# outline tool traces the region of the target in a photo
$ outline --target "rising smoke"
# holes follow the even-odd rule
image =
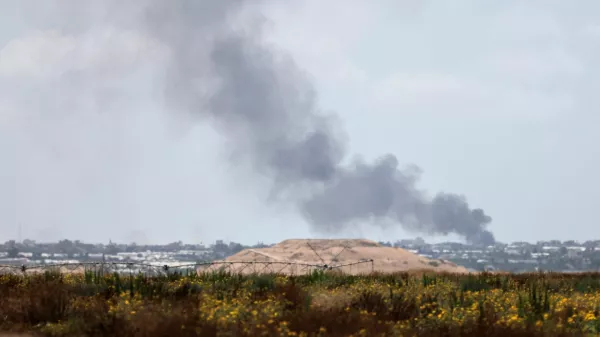
[[[160,32],[161,41],[168,45],[173,53],[168,85],[171,102],[184,105],[192,112],[211,118],[232,143],[235,149],[245,154],[257,171],[273,178],[275,190],[297,193],[295,200],[301,212],[315,230],[330,233],[360,222],[383,223],[377,220],[390,219],[410,230],[436,234],[457,233],[472,242],[487,244],[495,242],[492,233],[485,229],[492,219],[480,209],[471,210],[465,199],[459,195],[440,193],[431,200],[415,187],[418,176],[398,169],[398,161],[394,155],[386,154],[374,163],[357,162],[352,165],[341,165],[345,156],[344,145],[334,118],[325,114],[319,108],[314,88],[303,73],[286,54],[266,44],[262,38],[260,28],[251,30],[236,30],[228,19],[243,7],[241,1],[189,2],[181,7],[169,5],[154,8],[148,26]],[[199,60],[208,55],[208,69],[199,65]],[[310,194],[300,193],[306,185],[312,188]],[[206,83],[212,83],[211,91],[207,92]]]
[[[167,57],[163,87],[168,109],[175,113],[183,113],[211,123],[225,137],[237,160],[249,164],[256,173],[269,177],[277,194],[292,202],[314,230],[325,233],[336,232],[361,223],[402,226],[412,231],[433,234],[459,234],[469,241],[484,244],[494,243],[494,236],[485,228],[492,220],[480,209],[471,209],[463,196],[441,193],[432,198],[416,188],[419,176],[416,172],[400,169],[397,158],[388,153],[371,163],[357,160],[350,164],[342,163],[347,156],[345,136],[335,115],[327,114],[318,106],[318,96],[308,77],[285,52],[265,42],[263,34],[264,22],[257,10],[260,6],[258,1],[225,0],[133,1],[125,5],[120,2],[106,0],[102,5],[84,5],[80,2],[56,2],[53,6],[75,18],[87,11],[103,9],[103,20],[116,26],[135,31],[167,48]],[[83,20],[73,19],[64,31],[82,29],[87,23]],[[50,17],[56,12],[45,12]]]

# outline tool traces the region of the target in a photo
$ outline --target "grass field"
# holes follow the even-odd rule
[[[351,276],[318,272],[306,276],[260,275],[244,276],[220,273],[186,276],[178,274],[161,277],[103,275],[92,272],[77,274],[48,273],[28,276],[0,275],[0,330],[6,333],[55,336],[567,336],[598,335],[600,331],[600,274],[448,275],[406,274]]]

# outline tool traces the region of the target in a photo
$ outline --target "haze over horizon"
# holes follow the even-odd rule
[[[599,142],[596,92],[600,89],[600,18],[594,17],[600,3],[588,1],[575,8],[557,1],[531,2],[504,1],[485,6],[467,1],[450,4],[411,0],[407,1],[254,2],[248,6],[232,0],[213,6],[210,0],[195,7],[205,7],[207,15],[166,6],[150,13],[143,9],[154,1],[86,3],[67,1],[0,1],[0,240],[17,239],[20,223],[23,237],[47,242],[66,238],[86,241],[209,242],[219,239],[248,243],[304,237],[364,237],[384,241],[420,236],[430,240],[434,237],[409,229],[422,228],[435,232],[474,233],[485,229],[485,216],[463,229],[464,221],[442,224],[454,211],[432,219],[420,190],[432,197],[439,191],[466,196],[470,208],[481,208],[494,219],[487,227],[499,241],[565,239],[586,240],[595,233],[595,200],[600,200],[599,157],[594,142]],[[365,214],[383,214],[391,208],[404,227],[394,225],[370,226]],[[249,81],[242,88],[253,88],[254,98],[240,98],[240,78],[265,78],[265,74],[276,74],[274,85]],[[307,184],[338,181],[315,198],[304,195]],[[380,188],[412,202],[400,205],[378,195]],[[236,114],[247,106],[261,107],[247,120]],[[295,136],[306,130],[316,130],[306,142]],[[283,103],[265,97],[274,92],[286,99]],[[255,52],[251,68],[240,67],[249,61],[248,51]],[[456,240],[458,236],[436,236],[434,241]],[[361,156],[363,165],[352,166],[355,153]],[[345,226],[345,222],[358,218],[359,226]],[[296,162],[309,154],[313,164]],[[265,62],[264,50],[278,57]],[[368,180],[381,185],[360,185]],[[217,78],[206,71],[216,68]],[[222,42],[217,44],[197,32]],[[334,110],[335,118],[324,117]],[[220,15],[230,20],[223,25]],[[372,190],[360,186],[381,186]]]

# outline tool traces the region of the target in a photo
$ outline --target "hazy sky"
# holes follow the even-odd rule
[[[592,0],[569,3],[562,1],[399,1],[307,0],[253,2],[266,21],[265,38],[279,49],[287,51],[314,82],[322,109],[337,112],[347,134],[350,153],[373,159],[389,151],[397,156],[401,165],[418,165],[423,171],[419,186],[433,194],[441,190],[465,195],[472,207],[481,207],[494,218],[489,228],[500,241],[560,239],[599,239],[595,207],[600,201],[599,102],[600,82],[600,2]],[[170,48],[137,28],[133,17],[127,17],[142,0],[120,8],[110,1],[74,6],[72,1],[0,1],[0,240],[17,239],[21,223],[22,237],[46,241],[68,238],[87,241],[204,242],[222,239],[247,243],[280,241],[287,238],[316,236],[293,210],[265,203],[268,192],[264,181],[230,162],[226,140],[208,121],[173,112],[162,103],[163,89],[158,86]],[[419,235],[398,229],[382,230],[366,226],[336,236],[392,240]]]

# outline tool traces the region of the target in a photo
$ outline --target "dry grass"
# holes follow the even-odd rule
[[[115,275],[50,273],[25,276],[0,276],[0,331],[6,331],[8,336],[330,336],[592,336],[600,334],[600,274],[465,275],[461,274],[401,273],[357,276],[316,272],[306,276],[213,274],[149,278],[142,275],[127,277]]]

